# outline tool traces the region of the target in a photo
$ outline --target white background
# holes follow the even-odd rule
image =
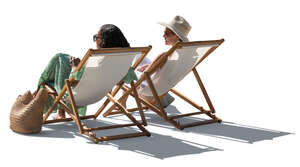
[[[202,166],[206,165],[215,166],[299,166],[299,108],[300,81],[299,77],[300,65],[299,41],[300,37],[299,13],[299,5],[296,0],[273,1],[241,1],[237,0],[217,1],[213,0],[205,1],[178,1],[174,0],[156,1],[55,1],[11,0],[0,2],[0,16],[1,96],[0,102],[2,107],[1,126],[1,163],[11,166],[42,166],[91,165],[95,166],[106,165],[138,166],[147,165]],[[178,131],[149,113],[149,125],[147,129],[153,133],[151,138],[144,137],[103,143],[96,145],[78,134],[75,126],[57,125],[45,127],[40,135],[22,135],[14,133],[9,129],[9,116],[10,108],[17,96],[28,90],[34,91],[40,75],[51,57],[57,53],[62,52],[77,57],[83,57],[88,48],[95,48],[92,38],[102,24],[111,23],[117,25],[123,32],[132,46],[154,46],[148,57],[152,58],[161,52],[167,50],[162,37],[164,28],[156,23],[160,21],[168,22],[176,15],[184,16],[193,27],[189,35],[190,40],[211,40],[224,38],[225,42],[197,68],[219,116],[224,122],[218,125],[214,124]],[[201,101],[201,94],[194,79],[190,74],[177,88],[193,99]],[[188,105],[177,99],[167,110],[190,111]],[[93,113],[101,103],[88,107],[89,112]],[[162,124],[166,127],[157,126]]]

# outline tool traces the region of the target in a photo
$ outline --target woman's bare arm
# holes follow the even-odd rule
[[[164,51],[163,53],[162,53],[156,57],[152,63],[146,68],[146,70],[151,68],[154,64],[160,60],[161,60],[161,59],[165,53]],[[165,63],[166,63],[167,59],[167,57],[163,57],[165,58],[161,61],[163,62],[157,67],[162,68]]]

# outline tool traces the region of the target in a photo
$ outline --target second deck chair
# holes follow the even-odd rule
[[[215,115],[215,110],[203,84],[197,71],[196,68],[202,61],[220,45],[224,42],[224,38],[220,40],[208,41],[182,42],[179,42],[174,46],[167,52],[150,68],[146,70],[136,84],[137,88],[142,82],[146,80],[148,85],[145,87],[138,90],[138,92],[141,96],[139,98],[143,104],[155,112],[165,120],[173,125],[177,128],[181,130],[185,128],[190,127],[206,124],[223,121]],[[204,108],[181,93],[173,88],[179,82],[192,70],[198,83],[207,103],[209,107],[209,110],[204,109]],[[200,111],[191,113],[183,114],[172,116],[168,116],[161,102],[161,98],[169,91],[173,92],[175,94],[187,102]],[[210,120],[200,121],[184,124],[180,124],[180,122],[175,120],[176,119],[194,115],[198,114],[204,114],[211,118]],[[116,106],[113,106],[103,115],[106,116],[120,113],[120,111],[115,111],[111,110]],[[150,101],[142,97],[154,97],[152,101]],[[160,70],[159,67],[163,62],[166,62]],[[129,88],[124,87],[125,90],[130,90]],[[135,95],[131,93],[132,97]],[[119,100],[122,100],[122,96]]]
[[[122,77],[123,79],[130,67],[135,56],[139,56],[143,58],[150,50],[151,46],[147,47],[125,48],[114,48],[94,50],[90,49],[86,54],[74,72],[76,72],[82,69],[84,70],[81,78],[74,88],[70,87],[76,82],[72,76],[66,80],[63,88],[59,94],[56,93],[51,86],[44,84],[42,85],[48,89],[50,95],[55,99],[53,104],[43,116],[43,123],[45,124],[70,121],[74,120],[80,133],[88,135],[95,143],[102,141],[125,138],[141,136],[150,136],[150,133],[144,128],[142,124],[135,119],[114,97],[114,92],[110,92],[114,86],[121,87],[123,84]],[[79,116],[76,106],[83,106],[95,103],[102,99],[102,98],[106,96],[109,102],[113,102],[129,119],[133,123],[125,124],[120,124],[102,127],[89,128],[80,120],[92,118],[96,119],[100,113],[98,110],[95,115]],[[143,132],[125,134],[121,134],[113,136],[96,137],[96,135],[92,132],[96,130],[103,130],[115,128],[128,127],[131,126],[136,126]],[[61,119],[47,120],[50,114],[57,105],[58,104],[66,111],[70,118]],[[63,100],[64,94],[67,92],[69,96],[69,101],[72,107],[72,111],[65,103],[66,99]],[[140,111],[143,122],[145,119],[141,107],[140,101],[136,98],[137,105]],[[133,80],[131,84],[133,87],[132,91],[138,98]]]

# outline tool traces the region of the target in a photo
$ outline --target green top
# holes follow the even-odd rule
[[[127,84],[130,84],[132,81],[136,80],[137,81],[138,80],[137,76],[134,71],[132,67],[130,67],[126,75],[122,80]]]
[[[68,79],[71,72],[71,67],[69,63],[70,56],[68,54],[58,53],[52,58],[43,72],[39,80],[38,85],[39,85],[43,82],[45,82],[49,84],[55,88],[58,94],[59,94],[63,87],[65,83],[65,80]]]

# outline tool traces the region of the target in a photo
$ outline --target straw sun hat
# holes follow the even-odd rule
[[[188,40],[187,36],[190,30],[191,30],[191,26],[190,25],[183,17],[179,16],[175,16],[173,20],[170,22],[169,23],[161,22],[157,23],[168,28],[174,32],[183,42],[187,42]]]

